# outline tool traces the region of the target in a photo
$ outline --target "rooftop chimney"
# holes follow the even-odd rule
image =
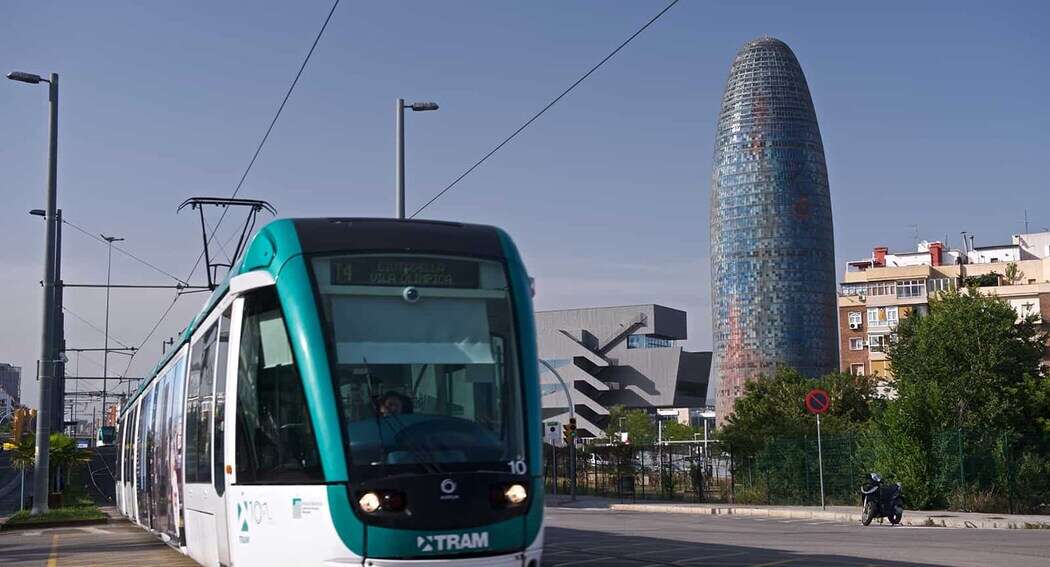
[[[931,266],[942,266],[942,261],[943,243],[939,242],[933,242],[929,244],[929,250],[931,262]]]
[[[888,248],[884,246],[875,247],[873,251],[873,267],[884,267],[886,264],[886,256],[888,252]]]

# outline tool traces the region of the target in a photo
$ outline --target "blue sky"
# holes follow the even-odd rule
[[[1033,231],[1050,224],[1045,204],[1050,53],[1045,44],[1045,2],[952,3],[746,2],[685,0],[422,216],[502,225],[515,237],[537,282],[540,309],[654,302],[689,311],[691,348],[710,348],[708,209],[712,147],[720,97],[733,55],[745,41],[765,33],[785,40],[795,51],[809,80],[827,153],[839,261],[868,255],[872,246],[911,247],[916,224],[922,239],[975,233],[979,244],[999,243],[1021,230],[1026,207]],[[200,250],[195,217],[174,210],[186,196],[230,194],[331,3],[305,0],[297,2],[62,3],[10,2],[0,3],[0,69],[61,73],[59,200],[67,218],[90,230],[123,235],[127,249],[184,278]],[[423,203],[663,7],[665,2],[345,2],[340,7],[240,196],[269,199],[283,216],[338,215],[386,216],[392,213],[394,98],[438,101],[441,111],[407,116],[409,210]],[[34,362],[38,356],[43,223],[23,212],[43,205],[46,145],[46,89],[0,82],[0,195],[6,211],[0,255],[0,359],[25,367],[27,400],[35,402]],[[114,292],[111,335],[138,345],[172,297],[166,292]],[[66,282],[98,282],[105,278],[105,247],[66,229],[64,272]],[[132,374],[146,372],[160,353],[160,340],[177,332],[200,305],[200,295],[184,297],[132,365]],[[101,291],[68,290],[67,307],[100,326],[105,315]],[[166,278],[115,254],[114,282],[161,283]],[[101,346],[101,334],[68,316],[69,346]],[[98,356],[82,355],[80,373],[101,373]]]

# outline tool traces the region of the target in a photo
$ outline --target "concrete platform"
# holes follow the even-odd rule
[[[134,566],[171,567],[196,566],[195,562],[164,544],[150,534],[138,527],[124,521],[100,526],[31,530],[31,529],[0,533],[0,565],[13,567]]]

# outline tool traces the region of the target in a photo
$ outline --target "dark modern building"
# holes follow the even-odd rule
[[[792,50],[781,40],[765,36],[746,43],[733,60],[721,105],[714,155],[710,211],[714,362],[719,382],[715,395],[719,423],[732,413],[735,401],[743,392],[745,382],[786,364],[814,377],[837,369],[836,286],[830,194],[822,141],[806,78]]]
[[[686,339],[686,312],[658,305],[647,305],[587,308],[536,312],[536,321],[540,358],[548,362],[565,382],[570,391],[581,437],[600,437],[608,425],[610,408],[616,405],[675,415],[679,421],[690,423],[704,412],[712,353],[685,351],[677,342]],[[541,382],[544,421],[568,421],[568,405],[565,391],[550,370],[541,365]]]
[[[7,363],[0,363],[0,390],[3,390],[13,401],[16,406],[20,403],[20,396],[21,368]]]

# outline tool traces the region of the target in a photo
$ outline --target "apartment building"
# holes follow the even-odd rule
[[[949,249],[941,242],[920,242],[914,252],[891,253],[886,247],[874,247],[871,258],[848,262],[840,285],[838,301],[840,370],[856,375],[876,375],[892,379],[886,349],[899,321],[913,311],[925,314],[931,296],[943,291],[976,284],[980,293],[997,296],[1007,301],[1018,313],[1018,318],[1034,315],[1041,324],[1050,326],[1050,232],[1014,235],[1010,244],[975,247],[973,236],[963,236],[963,249]],[[1045,360],[1050,365],[1050,355]]]

